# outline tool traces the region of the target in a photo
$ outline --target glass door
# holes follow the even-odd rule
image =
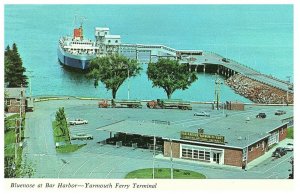
[[[213,152],[213,162],[217,163],[218,165],[220,163],[220,159],[221,153],[217,153]]]

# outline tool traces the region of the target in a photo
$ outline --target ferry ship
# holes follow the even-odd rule
[[[73,32],[73,36],[65,36],[60,38],[59,41],[57,53],[58,53],[58,58],[61,64],[65,65],[69,67],[84,70],[88,68],[90,61],[98,56],[105,56],[105,55],[118,52],[121,43],[120,39],[120,35],[109,35],[109,28],[103,28],[95,27],[95,36],[96,40],[94,41],[84,38],[82,24],[81,24],[79,28],[75,28]]]

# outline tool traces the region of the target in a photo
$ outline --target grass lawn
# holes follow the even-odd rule
[[[5,133],[5,153],[6,157],[8,155],[12,156],[14,155],[15,147],[15,142],[16,138],[14,130],[10,130],[6,132]]]
[[[62,134],[61,130],[57,127],[56,121],[53,121],[52,125],[53,129],[54,141],[57,142],[62,142],[66,144],[62,145],[61,145],[57,147],[56,146],[56,151],[60,153],[68,153],[77,151],[77,150],[86,145],[87,144],[71,144],[66,137]]]
[[[15,119],[19,118],[19,114],[15,114],[11,116],[10,116],[5,119],[5,126],[6,128],[4,136],[5,150],[5,156],[14,156],[15,152],[15,146],[16,138],[15,129],[16,123]],[[23,119],[22,124],[21,136],[23,139],[24,135],[24,130],[25,122]]]
[[[60,153],[68,153],[77,151],[77,150],[86,145],[87,144],[65,144],[67,145],[63,145],[56,148],[56,151]]]
[[[173,178],[176,179],[204,179],[207,177],[206,176],[200,173],[192,171],[180,169],[173,169]],[[127,174],[125,178],[128,179],[133,179],[137,178],[138,179],[152,179],[152,175],[153,169],[151,168],[147,168],[145,169],[141,169],[133,171]],[[154,172],[156,180],[157,179],[170,179],[171,175],[170,168],[155,168],[155,172]]]
[[[12,165],[12,163],[15,163],[16,169],[15,173],[9,175],[10,178],[15,177],[19,177],[21,176],[20,171],[19,172],[22,160],[22,147],[18,147],[20,146],[18,144],[16,148],[16,128],[15,130],[16,124],[16,120],[14,120],[19,118],[19,114],[15,114],[11,116],[10,116],[5,119],[5,128],[4,139],[5,149],[4,153],[5,159],[6,159],[10,158],[9,163],[5,165],[5,169],[10,168],[8,167]],[[24,137],[24,129],[25,123],[24,114],[23,116],[21,134],[21,142]],[[17,159],[14,159],[16,155]]]
[[[293,127],[291,127],[287,129],[287,138],[292,139],[293,139],[294,134],[293,131]]]

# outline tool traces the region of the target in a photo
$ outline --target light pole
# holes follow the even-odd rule
[[[26,71],[29,72],[30,75],[27,77],[29,77],[29,81],[30,93],[30,100],[32,97],[32,91],[31,78],[33,77],[32,74],[33,71]]]
[[[128,78],[128,101],[130,98],[130,84],[129,77],[130,79],[129,72],[129,64],[127,68],[127,72],[128,76],[127,74]]]
[[[153,144],[154,145],[153,150],[153,170],[152,168],[153,172],[152,173],[153,177],[151,178],[155,179],[155,169],[154,164],[155,166],[155,160],[154,162],[155,158],[155,152],[156,140],[155,135],[153,141],[154,141]]]
[[[215,100],[217,104],[217,110],[219,110],[220,93],[221,91],[221,84],[223,84],[217,74],[215,74],[216,78],[215,79]]]
[[[172,146],[172,141],[170,138],[170,155],[171,169],[170,168],[171,172],[171,179],[173,179],[173,159]]]

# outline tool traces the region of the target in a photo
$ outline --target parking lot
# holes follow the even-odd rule
[[[33,163],[36,170],[34,177],[45,178],[124,178],[128,172],[141,168],[151,168],[153,161],[153,154],[150,150],[144,149],[133,149],[129,147],[117,147],[113,145],[101,145],[97,143],[110,137],[109,132],[98,130],[103,126],[109,125],[122,120],[145,121],[159,120],[168,121],[173,125],[185,128],[190,128],[217,119],[227,116],[238,114],[247,117],[255,118],[258,112],[265,112],[268,117],[273,116],[278,107],[248,107],[246,111],[234,111],[212,110],[210,105],[193,105],[193,110],[148,109],[144,105],[142,109],[113,108],[103,109],[98,108],[97,101],[69,99],[69,100],[50,101],[35,103],[35,111],[27,114],[25,138],[27,136],[23,155]],[[240,179],[267,178],[287,178],[291,167],[289,159],[293,154],[293,152],[289,152],[284,156],[275,160],[270,157],[246,171],[239,168],[227,166],[210,165],[179,159],[174,161],[174,168],[182,168],[201,172],[209,178],[236,178]],[[71,134],[84,133],[89,134],[93,136],[93,140],[74,140],[73,143],[87,143],[86,146],[73,153],[64,154],[56,153],[53,138],[51,122],[54,120],[56,111],[62,106],[65,107],[65,111],[69,120],[79,118],[88,120],[88,124],[80,125],[75,125],[70,127]],[[156,155],[154,163],[156,167],[170,167],[170,160],[160,155]],[[194,116],[194,112],[198,112],[203,111],[210,113],[210,117]],[[293,107],[281,107],[281,109],[290,111]]]

